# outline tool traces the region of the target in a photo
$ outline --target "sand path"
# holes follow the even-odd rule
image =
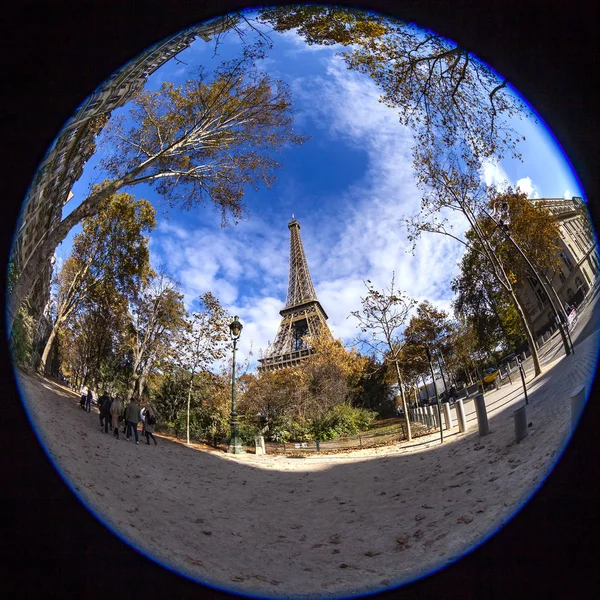
[[[252,455],[232,456],[200,446],[190,446],[158,436],[157,447],[118,440],[101,432],[97,412],[87,413],[80,409],[75,392],[39,377],[20,375],[20,382],[37,431],[57,467],[83,501],[114,530],[160,562],[210,584],[237,592],[280,597],[327,597],[377,591],[414,578],[452,560],[505,523],[548,474],[570,433],[570,394],[593,373],[598,341],[592,336],[577,346],[577,357],[560,358],[546,366],[545,372],[531,387],[528,420],[532,422],[528,437],[517,445],[514,441],[513,410],[524,403],[519,393],[490,414],[490,434],[480,439],[475,422],[466,434],[453,433],[441,446],[438,433],[422,438],[413,446],[399,445],[335,455],[298,458]]]

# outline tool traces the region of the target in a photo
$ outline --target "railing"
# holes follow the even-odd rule
[[[351,450],[373,448],[407,440],[405,423],[401,422],[393,428],[387,428],[382,432],[366,432],[358,435],[341,437],[334,440],[319,441],[313,440],[302,442],[289,442],[281,443],[265,442],[265,449],[267,454],[279,454],[300,456],[321,453],[333,453]],[[422,423],[411,423],[411,431],[413,439],[431,433],[431,429]]]

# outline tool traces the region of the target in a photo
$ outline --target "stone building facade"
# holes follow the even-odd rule
[[[579,196],[571,199],[551,198],[531,200],[532,203],[544,203],[558,220],[560,236],[559,243],[561,247],[560,258],[560,267],[553,273],[549,271],[546,273],[563,305],[578,306],[596,282],[600,268],[600,257],[592,223],[585,204]],[[546,293],[533,277],[529,277],[527,284],[519,289],[519,294],[523,301],[536,335],[540,335],[550,328],[554,322],[554,314]]]

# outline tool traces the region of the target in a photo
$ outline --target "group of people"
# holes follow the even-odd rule
[[[139,445],[138,424],[142,424],[141,436],[146,437],[146,443],[150,445],[150,438],[158,445],[153,432],[156,424],[156,414],[148,402],[140,409],[135,397],[131,398],[125,407],[119,395],[114,398],[104,394],[98,398],[100,425],[101,431],[107,434],[110,428],[115,438],[119,440],[119,431],[122,425],[125,438],[128,442],[134,434],[135,443]],[[84,408],[89,412],[93,395],[91,390],[88,386],[86,394],[82,394],[82,400],[85,396]]]

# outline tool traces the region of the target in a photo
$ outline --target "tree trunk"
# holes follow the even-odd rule
[[[46,365],[51,348],[54,340],[57,334],[59,325],[62,319],[58,318],[55,323],[51,331],[48,339],[45,345],[40,362],[38,367],[38,371],[42,376],[45,375]]]
[[[564,345],[567,356],[571,353],[571,348],[566,333],[565,328],[568,327],[567,320],[562,303],[554,287],[551,282],[545,274],[541,274],[541,280],[546,283],[545,290],[549,297],[550,302],[553,306],[554,310],[558,313],[558,321],[557,325]]]
[[[125,399],[125,403],[126,405],[133,396],[135,389],[136,384],[139,377],[137,373],[134,371],[131,376],[130,379],[127,390]]]
[[[187,444],[190,445],[190,434],[189,436],[190,428],[190,414],[191,398],[191,394],[193,382],[193,371],[191,376],[188,388],[187,409]]]
[[[535,377],[541,374],[541,369],[538,352],[525,312],[520,303],[513,289],[511,289],[510,296],[519,315],[521,322],[526,334],[531,352],[532,360],[533,360]]]
[[[397,361],[394,361],[397,376],[398,384],[400,388],[401,395],[404,415],[405,422],[407,429],[407,437],[408,441],[412,441],[412,435],[407,405],[403,387],[402,377],[401,376],[399,366]]]

